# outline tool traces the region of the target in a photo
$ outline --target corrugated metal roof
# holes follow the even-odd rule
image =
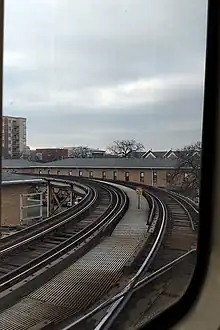
[[[61,160],[48,163],[39,165],[37,166],[48,167],[70,167],[74,168],[75,167],[80,168],[91,167],[95,167],[99,168],[103,167],[108,168],[137,168],[141,167],[146,168],[171,168],[176,167],[177,161],[173,159],[168,159],[158,158],[154,159],[148,158],[150,159],[138,158],[140,159],[132,158],[89,158],[69,158],[67,159]]]
[[[22,168],[31,166],[36,166],[40,164],[36,162],[32,162],[28,160],[24,159],[2,159],[2,168],[20,168],[18,167]]]

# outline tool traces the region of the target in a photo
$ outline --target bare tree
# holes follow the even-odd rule
[[[186,146],[181,150],[178,150],[177,153],[178,156],[176,168],[172,176],[172,182],[181,182],[181,188],[183,192],[184,192],[192,198],[198,197],[199,193],[200,182],[201,176],[201,142],[195,142],[197,143]]]
[[[89,148],[86,146],[79,146],[74,148],[72,153],[71,156],[71,157],[76,158],[88,158],[89,156]]]
[[[110,145],[107,149],[110,153],[115,155],[116,156],[125,158],[132,157],[134,153],[140,151],[144,150],[144,146],[142,143],[138,142],[134,139],[130,140],[118,140],[114,141],[112,145]]]

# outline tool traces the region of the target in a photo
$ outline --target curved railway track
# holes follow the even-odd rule
[[[134,261],[130,268],[134,276],[130,278],[128,284],[122,289],[120,293],[113,298],[111,304],[111,298],[97,306],[87,314],[62,329],[94,329],[98,330],[103,329],[136,329],[149,319],[153,317],[160,311],[169,306],[174,300],[179,298],[186,288],[192,275],[195,264],[198,218],[198,208],[191,202],[187,199],[177,194],[142,185],[151,202],[152,207],[148,221],[148,231],[152,233],[151,237],[140,255]],[[177,276],[177,280],[174,285],[173,276]],[[129,184],[125,184],[135,188],[136,184]],[[105,312],[101,312],[102,316],[98,315],[103,308]],[[133,315],[133,319],[129,319],[129,315]],[[125,185],[124,181],[119,183]],[[165,207],[160,208],[160,204]],[[110,308],[105,308],[110,305]]]
[[[73,312],[70,308],[75,308],[70,301],[74,298],[71,293],[72,291],[78,289],[73,286],[76,281],[83,281],[83,279],[88,277],[86,273],[90,270],[86,266],[83,273],[83,269],[77,268],[77,265],[83,264],[87,260],[86,255],[84,256],[68,267],[50,280],[40,286],[38,283],[38,288],[28,295],[26,290],[25,297],[5,310],[3,307],[0,317],[0,329],[29,329],[33,326],[39,327],[44,327],[49,318],[51,321],[51,328],[53,328],[53,322],[55,322],[59,319],[63,319]],[[111,234],[113,230],[127,210],[129,202],[127,195],[118,188],[101,183],[92,183],[113,192],[113,199],[111,205],[111,210],[108,210],[108,214],[97,224],[90,230],[85,233],[79,240],[90,249],[96,245],[98,241],[107,235]],[[41,301],[43,298],[55,301],[53,303]],[[91,297],[87,295],[84,303],[88,304]],[[84,289],[88,295],[89,283]],[[94,290],[100,290],[99,286],[94,286]],[[75,254],[77,252],[73,249],[69,253]],[[60,303],[65,301],[62,308]],[[18,315],[22,315],[23,317],[18,319]],[[56,258],[55,262],[60,263]],[[40,282],[40,278],[38,276],[38,282]],[[75,300],[78,305],[80,302]],[[89,244],[90,240],[93,244]],[[61,293],[59,296],[59,289]],[[56,291],[56,297],[54,294]]]
[[[118,217],[113,220],[120,220],[120,212],[122,215],[126,212],[127,202],[126,195],[115,189],[96,182],[89,186],[90,193],[89,198],[85,199],[86,203],[81,202],[81,207],[79,210],[79,202],[77,212],[70,216],[68,211],[65,219],[45,229],[45,223],[43,223],[43,230],[32,236],[27,238],[22,241],[21,232],[18,233],[20,241],[17,239],[15,244],[6,248],[0,252],[1,257],[0,264],[0,287],[1,293],[0,308],[3,309],[9,304],[10,296],[18,297],[23,295],[23,291],[26,295],[28,290],[24,291],[25,284],[29,284],[29,291],[34,289],[33,281],[35,278],[35,285],[39,286],[38,276],[37,272],[43,274],[47,271],[48,275],[47,280],[56,274],[54,267],[63,259],[75,260],[81,256],[95,241],[113,229],[116,223],[110,221],[115,212],[118,213]],[[19,283],[20,293],[15,294],[13,290],[16,290],[16,283]],[[26,238],[26,230],[23,230],[24,235]],[[63,268],[58,267],[58,272]],[[68,264],[64,262],[64,267]],[[15,289],[11,288],[15,285]]]
[[[149,187],[146,190],[152,194],[164,204],[167,214],[167,225],[161,241],[156,248],[155,243],[160,234],[161,226],[161,222],[157,220],[151,240],[139,259],[135,260],[134,267],[140,275],[135,277],[139,280],[145,276],[149,277],[157,270],[168,265],[185,254],[189,251],[196,251],[198,220],[199,212],[195,205],[186,198],[175,193]],[[177,267],[172,267],[170,272],[163,273],[152,282],[150,288],[147,284],[143,291],[143,286],[133,294],[132,289],[137,282],[133,286],[123,297],[114,303],[106,313],[104,317],[93,327],[97,330],[105,329],[137,329],[177,300],[181,297],[187,287],[192,276],[195,265],[195,252],[192,258],[187,258]],[[148,258],[150,253],[154,255],[152,259]]]
[[[36,235],[56,224],[65,219],[70,215],[72,215],[85,206],[91,201],[94,197],[95,192],[88,186],[80,184],[81,183],[74,182],[74,185],[84,191],[84,195],[82,199],[79,204],[73,206],[67,209],[47,218],[39,223],[34,224],[23,229],[10,236],[5,237],[0,240],[0,254],[1,251],[11,247],[24,241],[24,240]],[[68,182],[65,180],[59,180],[59,182],[64,183]],[[0,256],[1,258],[1,253]]]
[[[75,263],[54,280],[50,281],[0,315],[0,329],[29,329],[33,324],[41,329],[48,325],[54,329],[94,329],[98,330],[105,329],[136,329],[145,322],[153,317],[159,312],[168,306],[183,293],[192,275],[195,262],[198,219],[198,209],[187,199],[177,194],[139,184],[144,188],[144,195],[150,207],[149,216],[146,220],[149,236],[140,253],[136,254],[129,262],[123,262],[127,269],[124,273],[118,270],[103,269],[104,264],[101,259],[105,252],[100,253],[105,246],[93,250],[90,255]],[[115,210],[113,206],[108,211],[108,220],[99,221],[97,229],[100,238],[104,230],[111,234],[118,221],[114,219]],[[81,290],[87,290],[88,298],[85,302],[69,283],[74,283],[79,282]],[[57,291],[62,290],[62,296],[67,289],[72,292],[70,301],[66,303],[64,298],[55,298]],[[90,272],[91,257],[97,255],[101,262],[94,261],[94,276],[91,277],[86,276],[86,270]],[[103,283],[101,287],[94,285],[96,276],[100,276],[103,272]],[[75,309],[75,321],[62,323],[61,321],[71,316]],[[16,325],[17,313],[21,313],[24,317],[22,324]],[[135,189],[137,184],[120,182],[118,183]],[[121,195],[118,210],[125,204]],[[118,277],[118,285],[112,287],[111,283],[117,282],[113,275]],[[91,189],[98,182],[89,180]],[[47,298],[47,305],[44,304],[44,297],[52,294],[51,298]],[[24,312],[33,310],[33,317]],[[109,189],[114,191],[118,189],[109,185]],[[111,265],[117,268],[117,262],[113,261]],[[103,299],[96,301],[96,297],[101,295]],[[85,184],[87,179],[77,179]],[[47,319],[53,320],[59,326],[55,328],[55,324]],[[80,309],[84,311],[84,315],[80,317]],[[87,227],[85,236],[90,235]],[[33,318],[38,319],[39,323],[33,322]],[[173,281],[173,277],[177,277],[177,281]],[[9,314],[12,321],[8,321]],[[106,188],[106,183],[101,186]],[[178,280],[181,273],[181,281]],[[89,283],[85,282],[88,277]],[[44,305],[45,311],[41,310]],[[94,227],[91,232],[94,234]],[[84,240],[86,246],[88,242]],[[82,271],[84,268],[84,276]]]

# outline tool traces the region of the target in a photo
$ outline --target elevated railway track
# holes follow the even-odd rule
[[[4,252],[8,248],[8,252],[13,245],[13,248],[18,247],[20,243],[22,244],[24,240],[29,239],[45,230],[49,229],[52,226],[58,224],[65,219],[70,215],[72,215],[92,201],[92,202],[96,201],[92,199],[94,199],[96,192],[88,186],[77,183],[74,184],[84,192],[84,194],[80,204],[79,205],[75,205],[68,209],[69,210],[64,210],[58,214],[51,216],[40,222],[25,228],[13,234],[13,237],[5,237],[0,240],[0,257]],[[67,180],[62,180],[61,182],[65,183]],[[96,198],[97,200],[97,195]]]
[[[192,275],[196,260],[196,249],[198,220],[198,207],[186,198],[174,193],[148,187],[142,185],[143,189],[158,201],[165,206],[163,212],[159,211],[160,216],[158,216],[158,203],[154,202],[153,215],[149,224],[148,232],[154,224],[154,229],[151,237],[140,255],[135,259],[130,268],[131,276],[126,287],[122,285],[121,290],[114,298],[103,297],[103,301],[86,315],[74,321],[62,329],[81,329],[85,328],[92,329],[138,329],[138,327],[175,301],[182,295],[188,284]],[[166,225],[162,231],[162,218],[166,219]],[[137,187],[135,183],[125,184],[135,188]],[[129,319],[128,315],[135,315],[134,319]],[[105,309],[105,305],[110,306],[110,308]],[[137,289],[142,282],[141,289]]]
[[[142,251],[142,255],[136,259],[132,267],[135,274],[125,289],[125,294],[112,306],[107,310],[105,315],[98,322],[94,322],[94,329],[137,329],[171,304],[178,300],[187,287],[192,276],[196,261],[196,248],[199,211],[195,204],[187,199],[175,193],[147,187],[148,192],[152,193],[164,206],[164,213],[163,217],[166,218],[166,228],[164,232],[161,231],[162,222],[158,219],[151,239]],[[154,273],[173,263],[173,267],[167,268],[167,272],[161,272],[161,276],[156,277],[154,281],[147,281],[148,277],[153,277]],[[140,281],[146,277],[145,285],[143,286],[133,294],[132,289]],[[175,261],[182,260],[181,267],[178,261],[178,268]],[[159,236],[163,236],[160,242],[159,241]],[[158,240],[158,245],[156,246],[156,240]],[[130,184],[130,186],[135,186],[135,184]],[[188,257],[181,259],[182,256]],[[147,285],[151,282],[151,286]],[[145,190],[147,188],[142,186]]]
[[[52,262],[46,263],[49,270],[52,264],[60,265],[68,254],[78,255],[71,258],[72,265],[68,266],[67,262],[63,268],[58,266],[54,273],[53,278],[44,280],[39,287],[42,277],[35,273],[39,288],[28,287],[19,295],[25,297],[6,310],[2,303],[0,317],[0,329],[29,329],[33,326],[39,329],[136,329],[162,309],[166,307],[182,294],[192,275],[196,256],[196,246],[198,222],[198,208],[188,200],[174,193],[142,185],[145,200],[149,207],[149,212],[145,214],[145,222],[144,226],[138,223],[138,217],[126,217],[126,211],[128,207],[129,189],[125,187],[125,191],[114,185],[100,183],[95,180],[88,180],[74,177],[73,179],[88,187],[91,191],[99,186],[99,195],[109,189],[111,193],[105,194],[98,201],[105,200],[106,214],[102,208],[104,214],[103,219],[85,221],[84,231],[75,233],[82,244],[89,247],[78,254],[74,247],[74,232],[68,240],[73,240],[72,244],[68,251],[61,252],[60,245],[65,243],[66,239],[53,240],[54,234],[49,239],[49,244],[55,244],[41,254],[40,258],[56,249]],[[8,287],[3,293],[2,297],[6,307],[11,288],[9,279]],[[134,190],[138,185],[134,183],[117,182]],[[14,271],[18,271],[18,276],[22,274],[19,269],[20,266],[1,277],[7,276]],[[94,239],[95,244],[90,244],[90,238],[94,235],[100,239]],[[74,222],[73,228],[84,221],[82,218],[78,223]],[[93,212],[99,206],[97,197]],[[64,229],[58,229],[58,237],[62,237],[59,233]],[[18,321],[18,315],[22,315],[22,321]],[[178,281],[180,272],[182,276],[182,281]],[[22,258],[22,254],[18,253],[18,259]],[[60,177],[65,181],[69,177]],[[176,284],[170,284],[174,283],[173,278],[177,280]],[[20,286],[25,288],[23,281]],[[133,319],[127,316],[133,314]],[[115,194],[115,198],[109,196]],[[106,233],[111,236],[106,237]]]
[[[85,253],[90,246],[98,242],[99,239],[113,229],[120,217],[126,210],[128,203],[127,197],[117,189],[96,183],[87,188],[90,192],[78,205],[64,212],[53,217],[55,225],[50,218],[38,225],[38,229],[34,226],[28,228],[11,237],[11,245],[9,238],[5,239],[7,247],[2,243],[4,247],[0,252],[0,298],[0,308],[3,308],[9,304],[12,297],[17,299],[29,290],[33,290],[35,286],[39,285],[38,277],[39,273],[44,274],[44,281],[48,279],[56,274],[56,265],[61,264],[62,259],[64,266],[68,265],[67,260],[71,261],[75,260]],[[58,267],[58,272],[63,268]],[[110,222],[113,217],[115,221]],[[50,227],[48,229],[48,223],[50,223]]]

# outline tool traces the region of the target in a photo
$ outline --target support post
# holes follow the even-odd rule
[[[61,209],[61,205],[57,197],[55,192],[54,191],[53,189],[52,192],[53,200],[55,200],[58,206],[56,209],[56,210]]]
[[[137,208],[140,209],[141,207],[141,196],[139,195],[137,195]]]
[[[41,191],[40,196],[40,217],[42,220],[43,216],[43,194]]]
[[[20,220],[19,218],[20,222],[20,225],[22,225],[23,219],[23,196],[21,193],[20,198]]]
[[[142,188],[138,188],[136,189],[137,199],[137,209],[141,209],[141,200],[142,192]]]
[[[52,203],[52,198],[51,187],[51,183],[52,182],[48,181],[47,190],[47,217],[50,217],[51,213]]]
[[[72,183],[71,187],[70,196],[71,206],[73,206],[73,203],[75,195],[74,190],[74,186]]]

